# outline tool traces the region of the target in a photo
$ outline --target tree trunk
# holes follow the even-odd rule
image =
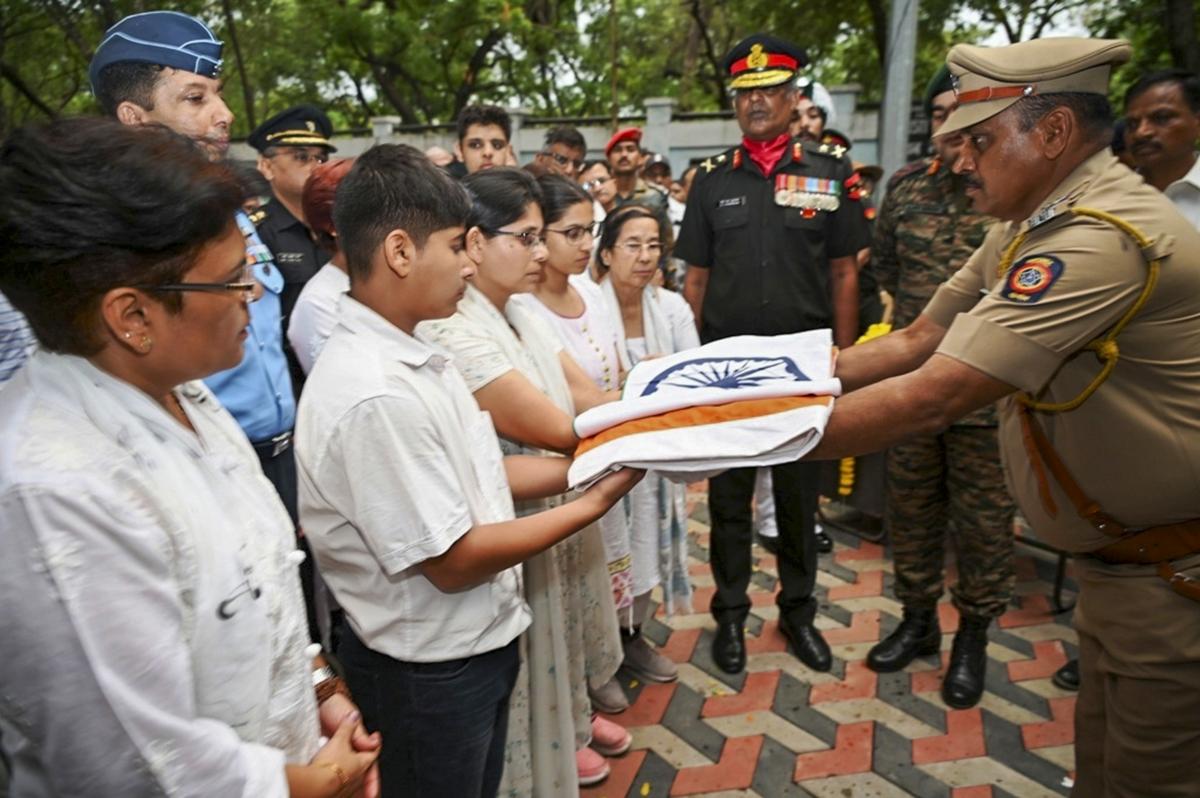
[[[250,130],[257,128],[254,97],[247,73],[246,64],[243,58],[237,34],[237,28],[233,12],[231,0],[221,0],[229,37],[237,64],[240,83],[242,88],[244,109]]]
[[[713,70],[716,97],[719,109],[727,109],[730,105],[730,99],[726,89],[721,60],[721,55],[717,52],[711,37],[709,28],[704,16],[700,0],[693,0],[690,4],[690,12],[696,24],[702,40],[707,58]]]
[[[1169,47],[1174,65],[1194,73],[1200,73],[1200,43],[1197,38],[1196,12],[1194,0],[1165,0],[1164,7],[1166,27]]]
[[[502,31],[498,28],[493,28],[487,34],[473,53],[461,82],[456,92],[453,113],[455,118],[467,103],[475,89],[479,73],[485,65],[488,57],[493,49],[499,44],[503,37]]]
[[[0,61],[0,77],[7,81],[35,107],[51,119],[56,119],[58,115],[24,80],[13,66],[4,61]]]

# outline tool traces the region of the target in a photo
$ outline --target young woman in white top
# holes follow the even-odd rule
[[[188,139],[156,126],[130,128],[112,120],[82,117],[12,134],[0,159],[0,288],[29,320],[42,346],[0,395],[0,634],[6,652],[0,659],[0,734],[16,793],[24,795],[105,795],[338,796],[379,792],[374,765],[380,742],[360,727],[357,710],[344,695],[314,692],[314,654],[310,652],[291,521],[240,428],[199,379],[239,363],[257,285],[247,264],[245,236],[233,219],[242,201],[237,178]]]
[[[345,255],[339,248],[337,235],[333,222],[333,203],[337,187],[353,165],[354,158],[331,161],[317,166],[307,179],[302,196],[302,205],[305,221],[316,237],[321,248],[332,253],[331,259],[304,285],[289,317],[287,332],[288,340],[305,375],[310,373],[318,355],[337,323],[337,302],[350,288]]]
[[[531,310],[552,326],[570,355],[602,391],[613,391],[619,387],[622,374],[618,345],[619,338],[618,321],[608,312],[598,286],[584,274],[592,258],[599,225],[594,220],[593,199],[580,185],[559,175],[546,175],[538,178],[545,229],[547,253],[544,277],[531,294],[516,297],[512,300]],[[625,628],[633,627],[632,561],[626,508],[623,502],[603,517],[600,524],[603,535],[615,605]],[[628,700],[616,678],[590,692],[594,707],[608,713],[620,712],[628,707]]]
[[[418,326],[418,334],[448,349],[481,408],[490,413],[508,453],[571,452],[578,441],[572,425],[576,413],[617,396],[615,390],[605,395],[565,351],[552,327],[512,297],[530,292],[543,278],[546,253],[538,184],[526,171],[499,167],[471,174],[462,182],[473,198],[467,225],[466,253],[477,268],[454,317]],[[507,792],[514,795],[558,796],[572,793],[578,783],[593,784],[607,776],[609,766],[591,744],[614,756],[629,748],[627,732],[610,739],[611,724],[594,723],[588,691],[609,683],[621,663],[621,645],[600,526],[594,525],[525,564],[526,595],[534,620],[525,637],[525,666],[511,700]],[[541,510],[547,505],[526,502],[518,506],[518,514]]]
[[[662,356],[700,345],[691,309],[679,294],[652,284],[661,259],[663,232],[653,211],[639,205],[625,205],[610,213],[603,224],[595,265],[600,277],[599,289],[610,317],[616,321],[619,335],[618,353],[626,371],[648,356]],[[687,526],[684,485],[673,484],[651,472],[625,499],[629,514],[633,569],[634,626],[625,636],[625,666],[647,679],[669,682],[678,676],[674,663],[651,647],[639,633],[651,607],[650,590],[661,585],[667,612],[691,612],[691,589],[687,573]]]

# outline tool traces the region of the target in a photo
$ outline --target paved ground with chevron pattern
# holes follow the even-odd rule
[[[877,675],[864,666],[867,650],[897,626],[901,608],[892,596],[892,564],[885,548],[834,531],[835,552],[820,557],[818,624],[834,651],[833,671],[815,674],[791,655],[776,623],[774,557],[756,547],[757,569],[751,589],[754,608],[747,625],[748,671],[733,677],[715,668],[709,650],[714,625],[706,610],[714,585],[707,565],[708,519],[702,484],[689,492],[696,615],[660,617],[645,630],[680,667],[680,680],[672,685],[642,684],[622,672],[621,679],[633,703],[630,710],[610,718],[631,730],[635,748],[612,762],[613,773],[605,783],[584,791],[586,798],[670,796],[733,796],[849,798],[983,798],[1060,796],[1069,792],[1063,783],[1072,768],[1074,695],[1052,686],[1050,676],[1077,650],[1069,613],[1053,614],[1049,599],[1055,563],[1047,556],[1018,545],[1018,585],[1011,609],[991,629],[986,693],[977,708],[950,711],[939,698],[940,677],[957,624],[957,613],[948,602],[939,607],[944,637],[942,659],[924,657],[897,674]]]

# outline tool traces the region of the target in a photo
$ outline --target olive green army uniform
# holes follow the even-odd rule
[[[893,549],[896,597],[907,609],[932,610],[942,596],[947,531],[955,544],[958,580],[951,590],[954,604],[962,615],[996,618],[1007,608],[1014,582],[1012,522],[1014,507],[1004,483],[998,446],[996,409],[991,405],[971,413],[937,435],[915,437],[889,449],[887,463],[887,522]],[[937,290],[977,250],[993,220],[972,210],[959,178],[939,159],[924,159],[907,165],[893,176],[875,226],[871,260],[881,285],[895,298],[894,325],[897,329],[912,324]]]
[[[1200,519],[1200,234],[1174,209],[1169,200],[1104,150],[1085,161],[1050,194],[1048,203],[1026,222],[996,224],[968,263],[940,288],[925,312],[948,331],[938,351],[1047,402],[1065,402],[1075,398],[1096,378],[1101,366],[1085,346],[1111,328],[1137,299],[1147,279],[1148,257],[1161,256],[1160,280],[1146,303],[1118,337],[1119,359],[1110,377],[1081,406],[1068,412],[1032,414],[1077,484],[1112,517],[1131,530]],[[1111,545],[1115,538],[1080,516],[1059,482],[1031,458],[1024,442],[1019,402],[1012,396],[1000,404],[1000,444],[1010,489],[1031,526],[1051,545],[1083,555],[1075,563],[1081,593],[1074,619],[1080,638],[1081,684],[1076,713],[1077,795],[1086,798],[1152,798],[1200,794],[1200,603],[1176,592],[1150,565],[1108,564],[1090,555]],[[1129,235],[1109,223],[1073,212],[1082,208],[1098,209],[1127,221],[1155,243],[1144,253]],[[1200,578],[1200,555],[1175,559],[1174,569]],[[1023,231],[1028,235],[999,274],[1007,246]]]

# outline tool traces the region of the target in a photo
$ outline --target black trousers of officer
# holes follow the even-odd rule
[[[779,538],[778,570],[781,585],[777,600],[781,617],[799,625],[812,624],[818,604],[812,595],[817,571],[817,556],[814,526],[818,502],[821,464],[817,462],[793,462],[774,466],[772,474]],[[710,564],[717,586],[711,604],[711,611],[717,622],[744,621],[751,607],[747,592],[752,571],[751,548],[753,532],[751,511],[756,468],[740,468],[729,470],[709,480],[710,540]]]

